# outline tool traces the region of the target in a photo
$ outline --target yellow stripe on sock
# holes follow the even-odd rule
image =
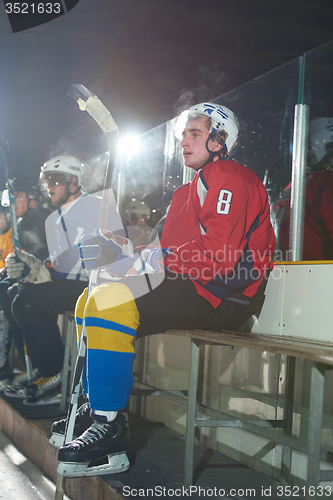
[[[105,328],[91,327],[87,327],[87,345],[88,349],[97,349],[107,351],[126,352],[131,353],[135,353],[134,345],[135,337],[128,335],[124,333],[113,330],[106,330]]]

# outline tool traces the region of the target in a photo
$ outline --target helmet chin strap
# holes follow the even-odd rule
[[[23,216],[20,217],[25,217],[29,212],[33,210],[33,208],[30,208],[30,202],[35,200],[33,199],[35,198],[29,198],[28,196],[28,200],[27,209]]]
[[[208,137],[206,143],[206,149],[209,154],[207,161],[203,164],[201,168],[202,168],[206,165],[212,162],[216,156],[218,156],[218,160],[222,160],[226,158],[227,158],[228,154],[226,150],[225,144],[225,140],[218,134],[213,132],[211,132]],[[215,152],[211,151],[209,148],[209,141],[212,139],[216,139],[218,142],[222,147],[219,151]]]
[[[71,193],[71,195],[75,195],[80,191],[80,187],[79,185],[74,193]]]
[[[75,195],[80,191],[80,187],[79,185],[74,193],[72,193],[70,192],[68,187],[70,182],[72,181],[70,179],[70,181],[66,183],[67,191],[68,194],[66,198],[62,204],[65,204],[71,196]]]

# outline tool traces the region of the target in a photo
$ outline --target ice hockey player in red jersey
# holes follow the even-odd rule
[[[267,193],[262,183],[252,171],[227,158],[237,142],[239,133],[238,120],[232,111],[218,104],[202,103],[181,114],[175,128],[176,136],[180,138],[185,165],[196,171],[195,178],[175,191],[166,219],[159,248],[133,249],[129,240],[117,238],[110,232],[98,230],[92,235],[84,235],[81,240],[81,258],[88,269],[104,266],[108,273],[122,279],[95,287],[86,301],[86,292],[79,298],[76,308],[76,321],[79,333],[84,320],[87,334],[86,379],[84,384],[89,403],[79,409],[74,430],[75,439],[58,449],[59,474],[68,477],[119,472],[127,469],[129,465],[126,452],[130,444],[125,409],[133,386],[132,366],[135,355],[135,338],[163,332],[173,328],[216,330],[237,329],[252,315],[260,311],[264,298],[265,275],[272,267],[272,259],[275,249],[275,237],[270,221],[270,212]],[[64,420],[52,425],[53,444],[64,436]],[[109,463],[98,466],[88,464],[107,455]],[[90,427],[82,433],[81,421],[87,425],[87,414],[90,410]]]

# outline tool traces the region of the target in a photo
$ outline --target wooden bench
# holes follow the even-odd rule
[[[243,429],[283,446],[281,466],[281,485],[290,485],[291,465],[291,449],[307,454],[308,458],[306,488],[307,494],[306,498],[313,498],[313,491],[321,481],[333,481],[333,471],[326,471],[320,470],[320,460],[332,460],[330,452],[321,449],[321,430],[322,424],[325,371],[333,369],[333,344],[328,342],[319,342],[307,339],[258,334],[243,332],[211,332],[196,330],[192,331],[180,330],[169,330],[164,334],[190,337],[190,367],[187,397],[179,391],[159,390],[139,382],[135,383],[134,395],[156,395],[164,397],[187,408],[185,444],[184,473],[184,484],[188,489],[193,483],[193,458],[196,428],[211,427],[235,427]],[[282,420],[254,420],[235,418],[214,409],[203,406],[197,399],[197,394],[199,374],[199,348],[204,345],[235,346],[285,355],[288,357],[287,369],[285,402]],[[295,369],[295,361],[297,357],[313,361],[310,392],[310,420],[307,444],[292,436]],[[282,429],[282,433],[278,433],[275,429]]]

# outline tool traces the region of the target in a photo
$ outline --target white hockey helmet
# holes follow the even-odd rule
[[[49,174],[64,173],[67,181],[68,182],[73,175],[78,177],[78,186],[82,186],[83,173],[84,173],[83,165],[81,163],[76,157],[68,155],[61,155],[53,158],[45,162],[41,168],[41,176]]]
[[[333,117],[318,117],[311,121],[310,124],[309,137],[310,135],[309,143],[310,149],[313,153],[318,163],[324,157],[327,152],[327,145],[333,142]]]
[[[175,135],[178,139],[182,139],[182,133],[189,119],[194,119],[199,116],[203,116],[211,118],[212,123],[211,128],[211,132],[215,132],[219,136],[223,131],[225,134],[225,142],[227,153],[228,153],[236,146],[239,134],[239,123],[235,114],[228,108],[219,104],[211,103],[200,103],[181,113],[176,123],[174,131],[175,131]]]

